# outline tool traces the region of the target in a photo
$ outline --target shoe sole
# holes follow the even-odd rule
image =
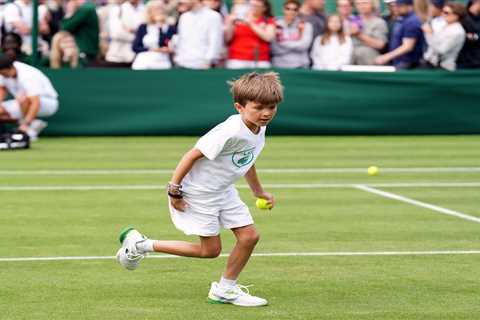
[[[123,229],[120,232],[119,239],[121,245],[122,243],[122,246],[125,239],[130,231],[135,230],[133,227],[127,227]]]
[[[209,298],[207,298],[207,302],[210,304],[230,304],[229,302],[225,302],[220,300],[216,300]]]
[[[244,307],[261,307],[268,306],[268,302],[267,304],[257,305],[247,305],[235,304],[231,302],[227,301],[217,300],[215,300],[209,297],[207,297],[207,303],[212,304],[224,304],[222,305],[229,304]]]

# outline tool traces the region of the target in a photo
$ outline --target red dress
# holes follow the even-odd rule
[[[270,46],[269,42],[262,40],[246,23],[240,22],[236,22],[234,26],[233,36],[229,44],[228,51],[228,59],[251,61],[270,61]],[[275,25],[273,18],[269,18],[261,17],[254,23],[261,26],[271,25]]]

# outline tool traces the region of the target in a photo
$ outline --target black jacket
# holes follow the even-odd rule
[[[141,24],[138,29],[136,33],[135,38],[132,45],[132,50],[136,53],[144,52],[150,50],[147,48],[143,45],[143,38],[147,33],[147,24]],[[160,30],[158,43],[159,47],[167,46],[169,41],[173,36],[176,32],[176,28],[173,26],[169,26],[166,32]]]
[[[457,59],[457,68],[465,69],[466,68],[480,68],[480,16],[474,16],[469,12],[467,16],[462,20],[462,25],[466,32],[471,38],[467,37],[464,45]]]

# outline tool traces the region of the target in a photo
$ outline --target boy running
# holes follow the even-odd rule
[[[121,246],[116,256],[120,264],[130,270],[134,270],[148,252],[158,252],[182,256],[204,258],[216,258],[221,252],[220,227],[230,229],[236,237],[236,244],[229,256],[226,268],[219,282],[212,282],[207,301],[214,303],[230,303],[236,305],[250,307],[267,305],[267,300],[250,295],[246,288],[236,283],[239,275],[247,263],[259,238],[254,222],[247,206],[242,202],[234,185],[235,181],[244,176],[255,197],[266,199],[269,205],[274,206],[275,200],[272,194],[264,191],[256,173],[255,162],[265,144],[265,129],[276,114],[277,106],[283,99],[283,88],[277,73],[270,72],[259,74],[254,72],[245,75],[230,83],[235,107],[239,114],[231,116],[199,139],[194,148],[186,153],[177,166],[168,187],[169,205],[172,220],[176,228],[188,235],[199,235],[199,243],[180,241],[150,240],[131,227],[120,233]]]

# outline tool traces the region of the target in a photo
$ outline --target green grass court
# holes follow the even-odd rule
[[[148,138],[42,138],[29,152],[0,152],[0,310],[0,319],[340,319],[480,319],[480,219],[480,157],[480,136],[437,136],[433,137],[268,137],[266,147],[257,165],[261,180],[277,198],[277,208],[267,213],[254,208],[254,200],[243,181],[239,182],[242,198],[251,208],[262,237],[256,253],[281,255],[253,257],[240,279],[241,284],[253,284],[252,293],[269,299],[269,307],[250,309],[205,303],[210,282],[218,280],[226,259],[202,260],[183,258],[147,258],[138,270],[130,272],[123,269],[112,258],[118,248],[118,231],[131,224],[150,237],[164,239],[188,239],[173,227],[169,219],[164,186],[181,155],[194,144],[195,138],[152,137]],[[71,260],[11,260],[23,257],[87,257],[103,258]],[[387,194],[418,201],[414,204],[358,189],[365,185]],[[226,230],[223,234],[224,252],[228,253],[233,243],[231,234]],[[369,165],[380,166],[380,175],[372,177],[365,173]],[[421,207],[418,203],[436,206],[437,210]],[[444,213],[465,214],[472,220]],[[312,255],[291,256],[297,252]]]

